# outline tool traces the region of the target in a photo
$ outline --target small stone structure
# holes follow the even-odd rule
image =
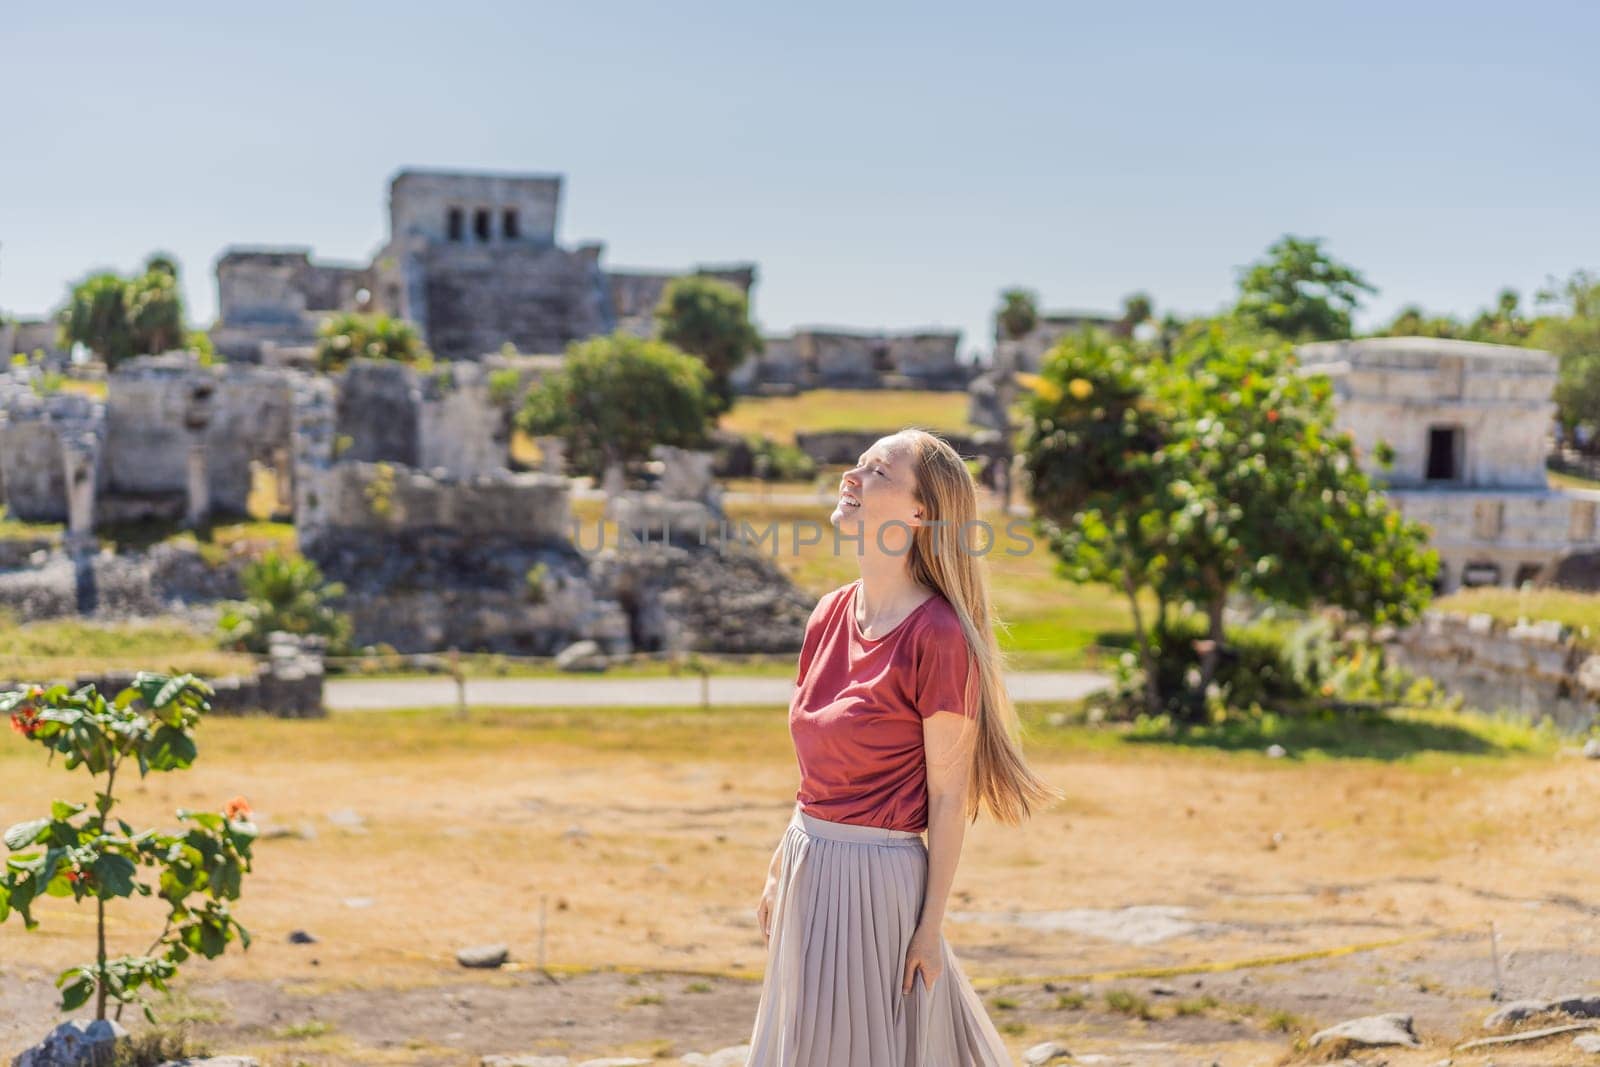
[[[1486,614],[1464,615],[1429,610],[1418,623],[1398,633],[1389,647],[1391,660],[1414,673],[1431,677],[1449,692],[1461,695],[1468,706],[1488,710],[1511,710],[1536,723],[1549,718],[1564,733],[1582,734],[1600,719],[1600,658],[1581,645],[1569,629],[1554,621],[1522,622],[1509,626]]]
[[[673,273],[605,270],[599,265],[604,246],[596,242],[565,249],[556,240],[563,178],[558,175],[481,173],[406,169],[391,180],[389,238],[368,265],[317,264],[306,247],[229,248],[217,262],[220,319],[211,336],[216,349],[231,359],[262,362],[277,350],[310,345],[322,320],[340,312],[385,313],[413,322],[432,351],[446,360],[479,359],[509,344],[522,353],[556,353],[573,341],[619,329],[648,333],[655,303]],[[756,275],[752,264],[695,269],[748,292]]]
[[[976,369],[958,359],[959,331],[868,332],[804,328],[787,335],[764,337],[764,350],[741,363],[730,379],[735,390],[745,393],[781,394],[816,388],[965,389]]]
[[[59,335],[57,322],[47,319],[11,320],[0,316],[0,361],[8,363],[13,355],[32,357],[37,354],[42,356],[41,364],[45,369],[58,370],[67,365],[70,359],[70,352],[58,344]]]
[[[1426,524],[1441,559],[1440,591],[1474,585],[1516,585],[1536,580],[1551,562],[1567,552],[1600,546],[1595,523],[1600,492],[1550,489],[1545,471],[1546,441],[1554,415],[1555,356],[1540,350],[1453,340],[1403,337],[1305,344],[1297,349],[1302,373],[1327,375],[1334,384],[1338,425],[1353,434],[1364,466],[1385,487],[1392,502],[1406,517]],[[1386,471],[1374,458],[1380,440],[1394,448],[1394,464]]]
[[[994,366],[1027,373],[1038,373],[1043,363],[1045,355],[1065,337],[1079,333],[1087,326],[1116,337],[1127,337],[1130,332],[1128,324],[1117,316],[1081,311],[1040,313],[1034,328],[1022,338],[1013,339],[1006,336],[1000,323],[996,322]]]

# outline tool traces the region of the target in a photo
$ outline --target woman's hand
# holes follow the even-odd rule
[[[770,943],[772,913],[776,898],[778,883],[777,875],[773,873],[768,877],[756,911],[757,920],[764,938]]]
[[[943,955],[941,951],[940,931],[937,927],[932,928],[919,924],[913,934],[908,946],[902,984],[902,995],[909,995],[913,987],[915,970],[921,969],[925,989],[931,990],[943,971]]]

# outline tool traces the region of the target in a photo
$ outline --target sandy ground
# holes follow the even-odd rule
[[[443,714],[339,714],[327,721],[213,720],[202,726],[200,761],[192,771],[133,782],[124,815],[137,826],[169,823],[175,806],[212,806],[245,793],[266,832],[237,912],[257,939],[248,952],[190,964],[165,1010],[217,1051],[254,1054],[265,1064],[476,1064],[484,1054],[639,1055],[664,1061],[740,1043],[748,1036],[765,951],[752,914],[767,862],[791,810],[796,775],[780,708],[684,712],[478,712],[465,724]],[[945,932],[1016,1053],[1049,1039],[1108,1064],[1273,1064],[1300,1059],[1295,1040],[1346,1018],[1383,1011],[1412,1012],[1426,1049],[1360,1054],[1359,1063],[1437,1064],[1495,1008],[1489,923],[1497,930],[1503,993],[1511,998],[1600,991],[1600,764],[1563,753],[1513,757],[1429,755],[1414,762],[1269,760],[1256,755],[1103,744],[1038,728],[1029,755],[1068,799],[1019,830],[982,820],[968,832]],[[53,974],[91,953],[91,911],[50,899],[31,934],[14,918],[0,929],[0,1053],[14,1054],[52,1026]],[[88,795],[87,777],[70,778],[10,735],[0,742],[0,825],[36,815],[52,796]],[[1567,1036],[1525,1050],[1454,1054],[1454,1064],[1576,1063]],[[160,922],[145,900],[116,906],[112,950],[141,949]],[[499,941],[511,946],[514,966],[501,972],[466,971],[452,961],[456,948]],[[292,930],[310,931],[316,944],[290,944]]]

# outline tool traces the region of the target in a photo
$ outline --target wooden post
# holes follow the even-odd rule
[[[448,658],[451,675],[456,684],[457,702],[456,719],[463,721],[468,717],[467,709],[464,674],[460,665],[460,658],[459,649],[455,647],[450,647]]]

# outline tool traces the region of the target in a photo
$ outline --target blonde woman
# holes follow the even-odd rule
[[[807,623],[789,721],[801,776],[795,810],[772,858],[756,917],[767,943],[765,979],[752,1034],[749,1067],[984,1067],[1011,1062],[1002,1041],[940,932],[967,822],[984,804],[1000,820],[1017,825],[1040,801],[1060,795],[1027,768],[1014,738],[1016,719],[1003,686],[991,615],[974,481],[959,455],[941,438],[913,427],[877,441],[843,477],[831,519],[840,549],[857,557],[861,578],[822,597]]]

